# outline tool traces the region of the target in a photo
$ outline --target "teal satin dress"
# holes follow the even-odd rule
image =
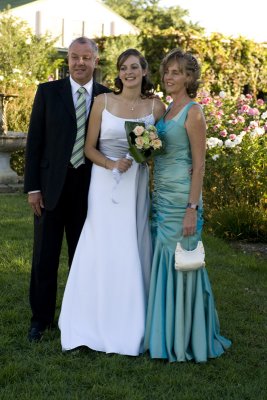
[[[144,347],[149,350],[151,358],[160,358],[172,361],[181,361],[194,360],[198,362],[205,362],[209,358],[214,358],[219,356],[231,345],[230,341],[220,335],[220,328],[212,291],[206,268],[196,271],[186,272],[176,271],[174,267],[174,256],[176,244],[180,241],[185,249],[190,250],[195,248],[198,240],[201,240],[202,222],[202,197],[199,202],[197,225],[197,234],[183,239],[182,234],[183,220],[190,193],[192,160],[188,136],[184,126],[188,111],[195,102],[191,101],[172,119],[164,122],[164,116],[157,124],[158,133],[165,145],[165,151],[154,159],[154,184],[152,202],[152,222],[153,258]]]

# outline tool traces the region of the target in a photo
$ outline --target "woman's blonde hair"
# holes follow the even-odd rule
[[[201,82],[200,80],[201,70],[200,65],[195,57],[189,52],[185,52],[178,48],[177,48],[170,51],[164,58],[161,63],[160,67],[160,71],[162,82],[164,75],[166,69],[171,63],[176,62],[178,65],[180,72],[185,74],[191,78],[189,83],[187,83],[186,88],[187,93],[190,98],[195,98],[197,94],[197,91]]]

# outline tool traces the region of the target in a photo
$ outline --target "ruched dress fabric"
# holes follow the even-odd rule
[[[191,106],[196,103],[192,101],[185,106],[173,119],[164,121],[164,116],[158,121],[157,126],[160,137],[165,144],[165,151],[154,159],[154,184],[152,202],[152,230],[153,258],[145,337],[145,350],[149,350],[151,358],[167,359],[172,362],[193,360],[197,362],[206,362],[208,358],[214,358],[219,356],[231,345],[230,341],[220,335],[220,328],[212,291],[206,268],[202,268],[196,271],[185,272],[175,271],[175,250],[177,241],[181,241],[183,247],[187,250],[193,250],[201,238],[202,224],[202,199],[200,199],[197,215],[197,234],[186,238],[182,237],[182,225],[190,190],[192,160],[189,140],[184,124]]]
[[[149,211],[150,205],[148,187],[148,165],[137,164],[134,160],[128,172],[122,174],[118,184],[114,178],[112,171],[93,164],[88,201],[88,214],[78,243],[65,290],[59,322],[61,333],[61,342],[63,351],[73,349],[80,346],[86,346],[97,351],[135,356],[143,352],[143,343],[145,327],[145,321],[151,265],[152,248],[149,221]],[[128,152],[128,146],[124,124],[126,120],[111,114],[108,110],[103,109],[99,148],[106,156],[114,160],[118,158],[125,157]],[[147,125],[155,124],[153,113],[140,119],[126,119],[132,121],[143,122]]]

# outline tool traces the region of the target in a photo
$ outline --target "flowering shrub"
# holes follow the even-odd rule
[[[267,125],[267,104],[261,99],[255,99],[250,95],[242,95],[235,99],[222,92],[217,96],[212,97],[205,91],[200,94],[198,100],[203,108],[207,124],[207,147],[206,170],[204,185],[204,191],[207,226],[221,236],[235,238],[245,238],[267,240]]]
[[[231,97],[227,97],[226,92],[220,92],[219,96],[210,97],[206,92],[202,92],[198,99],[203,108],[206,117],[208,137],[207,142],[208,152],[215,161],[221,154],[225,154],[226,149],[234,149],[238,152],[242,146],[243,139],[246,135],[247,140],[251,141],[265,135],[267,130],[267,109],[266,104],[262,99],[254,100],[250,94],[242,95],[236,100]]]

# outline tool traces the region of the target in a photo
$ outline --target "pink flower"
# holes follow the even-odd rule
[[[252,116],[259,115],[260,113],[258,109],[256,108],[250,108],[248,112],[248,114]]]
[[[173,101],[172,100],[171,96],[166,96],[166,100],[168,104],[169,103]]]
[[[257,128],[259,125],[257,121],[252,121],[249,123],[249,127],[253,129]]]
[[[139,136],[139,138],[138,136],[135,140],[136,146],[138,149],[142,149],[144,144],[144,142],[143,138]]]
[[[220,126],[221,125],[217,124],[213,126],[213,131],[217,131],[219,128]]]
[[[162,147],[162,143],[160,139],[156,139],[152,141],[152,145],[154,149],[160,149]]]
[[[261,106],[264,105],[264,100],[262,99],[258,99],[257,101],[257,105]]]
[[[155,132],[151,132],[149,133],[149,137],[152,141],[153,140],[157,139],[157,134]]]
[[[210,97],[206,97],[202,99],[201,102],[202,104],[206,105],[210,103],[211,102],[211,98]]]
[[[230,134],[229,137],[230,140],[235,140],[236,139],[236,135],[234,134]]]
[[[239,111],[239,113],[244,114],[244,113],[248,113],[250,109],[250,107],[249,106],[245,104],[246,105],[242,105]]]
[[[136,136],[141,136],[144,131],[145,130],[143,126],[137,126],[133,129],[133,133],[134,132]]]
[[[215,100],[214,103],[216,107],[221,107],[222,105],[222,101],[220,100]]]
[[[252,95],[250,94],[246,94],[246,98],[248,99],[252,99]]]
[[[219,132],[220,136],[225,137],[227,136],[227,132],[225,129]]]
[[[245,118],[243,116],[239,115],[237,118],[238,122],[243,123],[245,122]]]

